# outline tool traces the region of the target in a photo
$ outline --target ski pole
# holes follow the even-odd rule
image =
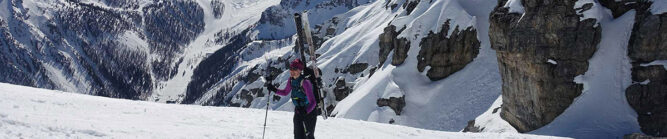
[[[264,139],[265,135],[266,125],[268,116],[268,112],[270,101],[270,97],[271,91],[269,90],[266,97],[267,99],[266,107],[265,118],[262,136],[262,139]],[[271,76],[269,70],[269,68],[272,62],[270,60],[266,67],[265,76],[270,76],[267,78],[265,77],[265,79],[269,85],[272,81],[270,77]],[[265,60],[268,61],[268,60],[269,59]]]
[[[262,139],[264,139],[266,127],[267,119],[268,115],[268,111],[270,102],[270,100],[269,96],[271,92],[269,90],[267,97],[267,106],[265,115],[264,128],[263,130]]]

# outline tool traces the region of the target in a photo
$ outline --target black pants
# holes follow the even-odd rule
[[[306,114],[305,108],[295,108],[295,114],[293,119],[294,127],[294,139],[314,139],[314,134],[317,118],[316,119],[317,116],[315,110],[308,114]]]

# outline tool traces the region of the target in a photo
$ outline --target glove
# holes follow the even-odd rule
[[[275,92],[277,92],[277,88],[269,83],[265,84],[265,85],[267,88],[267,90]]]

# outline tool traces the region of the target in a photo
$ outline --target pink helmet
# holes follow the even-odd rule
[[[290,65],[290,69],[296,69],[303,70],[305,66],[304,65],[302,61],[297,58],[298,59],[293,60]]]

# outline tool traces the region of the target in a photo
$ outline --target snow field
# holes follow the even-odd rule
[[[265,109],[252,109],[225,107],[211,107],[192,105],[181,105],[107,98],[80,94],[34,88],[0,83],[0,134],[0,138],[227,138],[231,139],[248,138],[261,138],[265,113]],[[429,139],[456,138],[557,138],[543,136],[506,133],[464,133],[446,132],[414,128],[410,127],[336,118],[325,120],[318,117],[316,132],[316,138],[381,138],[385,139],[402,138],[425,138]],[[266,132],[266,138],[292,138],[292,112],[274,111],[269,111]]]

